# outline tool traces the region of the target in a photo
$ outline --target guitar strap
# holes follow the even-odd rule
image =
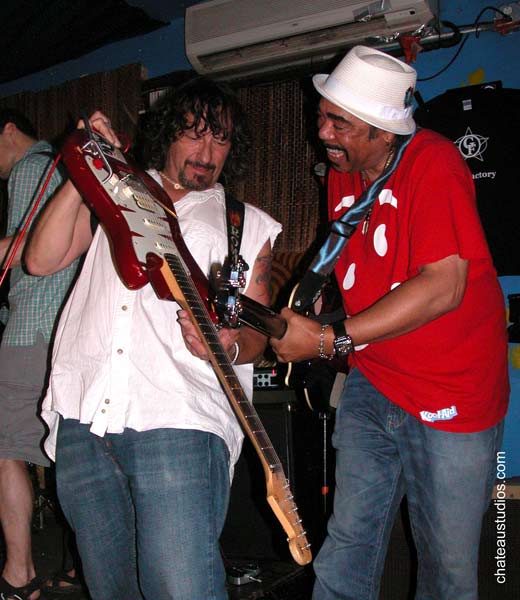
[[[33,154],[41,155],[49,158],[51,162],[55,160],[57,156],[55,152],[48,150],[41,150],[43,151],[34,152]],[[59,161],[56,168],[62,177],[63,178],[65,179],[67,175],[66,172],[65,168],[62,161]]]
[[[41,175],[33,196],[30,201],[22,221],[17,229],[16,235],[13,236],[12,244],[10,244],[4,260],[0,261],[0,267],[3,267],[0,272],[0,289],[8,277],[10,278],[10,268],[17,250],[25,233],[34,217],[36,212],[41,206],[41,202],[50,182],[50,178],[56,169],[63,177],[65,170],[60,161],[52,167],[57,156],[52,150],[40,150],[31,153],[31,156],[38,155],[44,156],[49,158],[49,163]],[[21,262],[23,270],[27,270],[23,256]]]
[[[395,157],[391,164],[373,184],[362,193],[350,210],[336,220],[331,223],[330,233],[302,279],[296,290],[292,305],[294,310],[301,312],[309,308],[320,296],[321,290],[327,280],[328,276],[333,270],[343,250],[355,231],[357,226],[367,215],[388,180],[397,167],[407,146],[413,137],[413,134],[402,138]]]
[[[242,237],[245,211],[244,203],[235,198],[233,195],[226,193],[226,216],[227,226],[228,248],[228,259],[231,265],[237,265],[239,260],[240,249]]]
[[[228,254],[212,282],[212,290],[214,294],[215,305],[220,321],[234,328],[239,325],[239,291],[245,284],[244,272],[249,268],[241,256],[240,251],[244,221],[245,208],[243,203],[230,194],[226,193],[225,199],[228,248]]]

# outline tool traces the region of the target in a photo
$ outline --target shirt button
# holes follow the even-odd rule
[[[125,311],[129,308],[125,305],[124,305],[121,307],[123,311]]]
[[[121,348],[117,350],[117,352],[119,355],[123,354],[123,348],[122,350]]]
[[[106,399],[104,400],[105,404],[109,404],[110,403],[110,399]]]
[[[101,413],[105,414],[103,413],[106,413],[106,411],[107,410],[103,409],[102,408]]]

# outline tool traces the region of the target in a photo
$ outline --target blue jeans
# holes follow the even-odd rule
[[[93,600],[167,600],[223,600],[228,598],[225,586],[225,573],[218,542],[225,519],[229,496],[229,454],[224,441],[216,435],[194,430],[160,429],[142,432],[127,429],[121,434],[108,434],[101,438],[89,432],[89,427],[74,420],[61,420],[58,436],[56,471],[58,494],[63,511],[75,533],[87,584]]]
[[[317,576],[313,600],[377,600],[387,547],[395,517],[404,494],[407,498],[411,526],[418,557],[418,574],[416,600],[478,600],[477,567],[482,518],[489,505],[496,474],[496,454],[500,447],[503,424],[477,433],[463,434],[443,432],[425,425],[389,401],[371,385],[356,368],[349,376],[338,407],[333,443],[336,449],[336,484],[333,514],[329,520],[327,537],[313,565]]]

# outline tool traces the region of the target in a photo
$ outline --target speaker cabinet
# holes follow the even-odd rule
[[[301,516],[310,538],[314,538],[314,531],[319,528],[322,467],[321,440],[321,425],[317,416],[298,402],[294,393],[289,390],[259,390],[254,392],[253,403],[279,457],[289,481]],[[240,458],[235,468],[227,519],[221,538],[221,544],[224,555],[227,559],[280,560],[291,560],[285,533],[267,502],[265,475],[259,458],[250,441],[246,437]]]

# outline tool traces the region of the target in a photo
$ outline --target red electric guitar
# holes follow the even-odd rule
[[[287,535],[289,548],[295,561],[302,566],[312,561],[310,546],[282,465],[253,405],[247,398],[222,345],[215,326],[217,318],[210,300],[210,291],[207,279],[191,256],[183,240],[170,198],[157,182],[98,134],[87,129],[74,131],[66,140],[62,150],[63,159],[72,181],[103,224],[111,242],[115,266],[123,282],[131,289],[138,289],[151,282],[159,299],[175,301],[189,313],[209,354],[214,371],[237,417],[259,456],[266,478],[267,500]],[[265,334],[282,338],[286,323],[274,312],[260,304],[242,296],[240,319]]]

